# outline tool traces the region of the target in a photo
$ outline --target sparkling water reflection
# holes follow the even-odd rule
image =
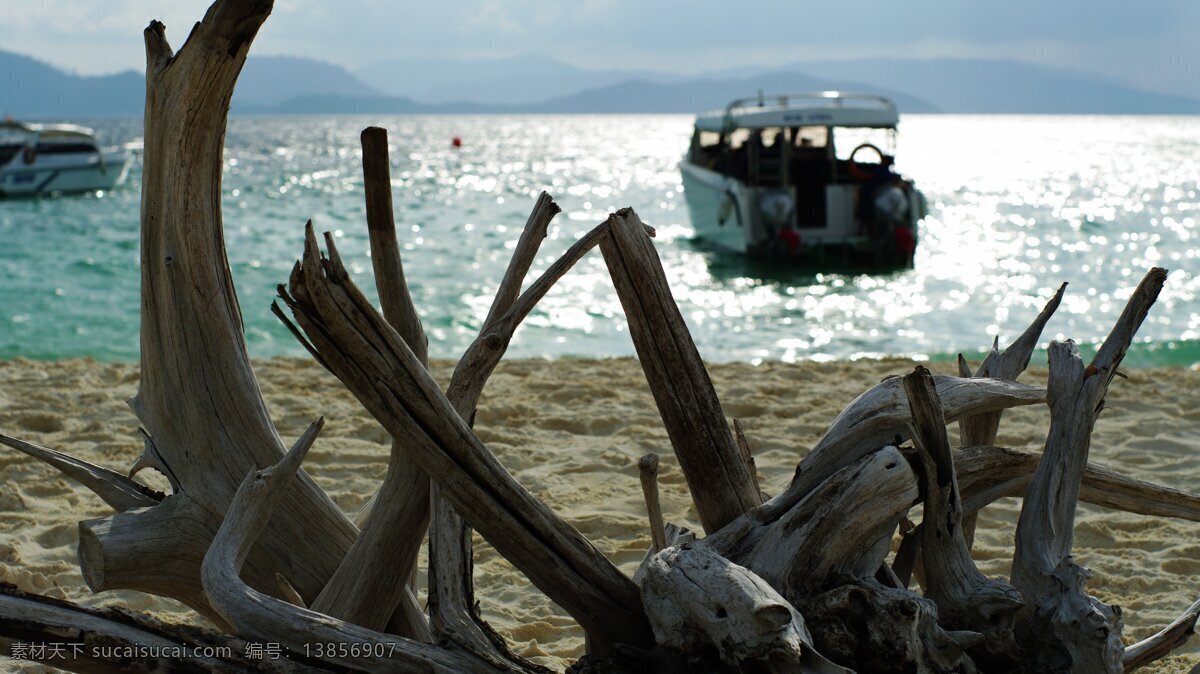
[[[1047,329],[1048,337],[1069,336],[1086,343],[1101,340],[1146,267],[1159,264],[1172,270],[1166,291],[1143,329],[1136,362],[1200,362],[1200,268],[1195,245],[1200,167],[1200,118],[908,116],[902,121],[899,167],[928,194],[931,214],[923,227],[915,269],[881,276],[838,274],[811,276],[709,252],[693,240],[676,165],[690,133],[690,118],[679,116],[456,116],[452,117],[234,118],[227,136],[224,210],[230,261],[238,286],[252,355],[302,352],[267,310],[277,284],[285,279],[300,248],[305,219],[332,233],[360,286],[372,294],[357,132],[370,123],[390,128],[396,217],[413,295],[426,323],[434,356],[456,357],[477,331],[536,193],[548,189],[563,207],[532,273],[536,273],[613,209],[630,204],[658,231],[658,250],[677,298],[704,357],[716,360],[835,358],[889,354],[944,354],[981,348],[997,333],[1011,339],[1062,281],[1072,283],[1063,306]],[[127,360],[137,358],[139,176],[130,186],[104,195],[0,202],[0,357],[90,357]],[[523,325],[509,351],[516,356],[623,355],[633,351],[600,255],[592,253],[554,289]],[[138,135],[134,121],[93,123],[112,142]],[[462,149],[451,147],[452,136],[463,137]]]

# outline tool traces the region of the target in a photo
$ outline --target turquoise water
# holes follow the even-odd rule
[[[1127,362],[1134,365],[1200,363],[1200,260],[1197,253],[1200,165],[1200,118],[1122,117],[906,116],[902,122],[898,165],[924,189],[930,203],[914,269],[882,276],[823,275],[812,278],[707,252],[693,240],[676,165],[690,135],[690,119],[682,116],[452,116],[448,117],[234,118],[228,131],[224,187],[227,242],[253,356],[304,353],[268,310],[277,283],[284,281],[300,249],[306,219],[338,237],[340,251],[365,291],[374,294],[367,251],[358,132],[369,123],[390,128],[396,213],[410,285],[429,332],[433,356],[454,357],[473,339],[536,194],[546,188],[564,208],[542,249],[535,273],[614,208],[629,205],[658,230],[658,251],[702,354],[710,360],[822,359],[899,354],[943,357],[1014,337],[1063,280],[1072,284],[1045,336],[1094,343],[1103,338],[1145,268],[1162,265],[1173,271]],[[137,359],[139,174],[124,187],[106,194],[0,202],[0,357]],[[509,351],[515,356],[624,355],[633,353],[620,308],[598,253],[591,254],[550,293],[518,333]],[[119,142],[141,135],[137,121],[92,122],[107,142]],[[465,142],[459,151],[449,145],[456,134]]]

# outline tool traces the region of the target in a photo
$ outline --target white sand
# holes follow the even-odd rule
[[[661,482],[667,519],[695,526],[695,514],[639,367],[633,360],[577,360],[505,362],[495,373],[481,403],[475,426],[481,438],[519,480],[580,530],[625,571],[632,572],[649,542],[635,465],[638,456],[651,451],[662,454]],[[203,620],[173,601],[133,592],[91,593],[83,583],[76,561],[76,522],[108,514],[102,501],[45,465],[0,446],[0,578],[27,590],[97,606],[121,605],[172,620],[195,622]],[[126,469],[140,452],[135,419],[123,403],[137,388],[136,366],[85,361],[38,362],[0,361],[0,431],[118,469]],[[767,493],[777,493],[789,480],[797,461],[844,405],[885,375],[909,371],[910,361],[889,360],[814,364],[714,365],[710,369],[727,414],[742,419]],[[1141,639],[1176,617],[1200,592],[1200,524],[1109,512],[1085,505],[1080,510],[1075,542],[1076,559],[1093,570],[1092,592],[1123,607],[1127,639]],[[1116,380],[1093,439],[1092,458],[1131,476],[1200,491],[1200,371],[1179,369],[1129,371],[1130,380]],[[294,439],[317,414],[326,416],[327,426],[304,466],[348,512],[361,506],[383,478],[388,454],[388,437],[336,380],[305,360],[275,359],[255,364],[269,405],[284,440]],[[476,590],[487,619],[509,638],[518,652],[557,667],[581,654],[582,636],[575,623],[482,542],[477,549]],[[975,554],[985,574],[1007,574],[1019,501],[1007,498],[983,512]],[[1006,412],[998,444],[1040,450],[1049,417],[1044,406]],[[1199,640],[1147,672],[1185,672],[1200,660]],[[450,364],[437,363],[434,377],[446,383]],[[1033,371],[1023,381],[1044,383],[1045,371]]]

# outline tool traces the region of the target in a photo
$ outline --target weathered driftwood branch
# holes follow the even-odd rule
[[[659,462],[658,455],[652,453],[642,456],[638,463],[641,485],[647,508],[652,544],[651,551],[656,552],[667,548],[664,522],[660,503],[657,478]]]
[[[1052,343],[1049,351],[1050,373],[1048,392],[1051,420],[1044,453],[1025,496],[1017,529],[1012,581],[1029,604],[1019,615],[1018,632],[1034,666],[1057,671],[1096,672],[1118,672],[1122,670],[1121,611],[1085,594],[1087,571],[1071,560],[1074,518],[1090,445],[1090,435],[1112,378],[1137,330],[1164,285],[1166,270],[1152,269],[1136,289],[1114,327],[1090,365],[1085,368],[1073,342]]]
[[[1123,672],[1130,672],[1164,657],[1174,650],[1186,644],[1195,632],[1195,626],[1200,615],[1200,599],[1189,607],[1181,616],[1158,632],[1151,636],[1125,648],[1122,661]]]
[[[787,510],[835,472],[888,444],[907,437],[910,412],[898,376],[887,378],[851,402],[835,419],[823,438],[800,463],[792,481],[785,490],[763,505],[765,512],[774,517]],[[1018,406],[1037,404],[1045,401],[1045,389],[989,379],[970,379],[935,375],[934,380],[946,420],[953,421],[963,416]]]
[[[366,214],[373,270],[381,308],[386,319],[397,330],[419,361],[427,361],[428,340],[408,287],[403,268],[394,220],[390,166],[387,131],[379,127],[367,127],[360,135],[362,149]]]
[[[1002,497],[1024,495],[1042,454],[1038,452],[998,447],[969,447],[955,451],[955,463],[962,493],[964,513],[973,513]],[[1124,476],[1101,465],[1089,462],[1085,469],[1079,497],[1082,501],[1116,510],[1157,517],[1168,517],[1200,522],[1200,495]]]
[[[637,588],[573,528],[520,486],[481,443],[400,338],[356,289],[333,251],[328,259],[322,259],[310,224],[303,261],[294,268],[288,292],[280,292],[312,344],[335,373],[393,436],[412,437],[413,457],[438,484],[457,512],[547,595],[574,616],[589,634],[590,643],[603,651],[617,642],[647,646],[652,635],[640,606]],[[521,305],[520,297],[509,314]]]
[[[249,474],[241,485],[203,562],[202,575],[204,589],[213,606],[242,638],[282,645],[291,653],[308,655],[315,646],[320,652],[319,659],[324,663],[357,670],[396,672],[459,672],[510,671],[475,658],[472,654],[435,646],[362,628],[257,592],[242,581],[239,572],[255,539],[263,533],[284,492],[323,424],[319,418],[304,434],[278,464]]]
[[[837,666],[816,652],[810,634],[800,613],[771,586],[748,569],[733,563],[707,546],[683,545],[663,550],[650,559],[642,576],[642,595],[659,647],[673,650],[702,667],[711,667],[714,652],[719,661],[739,671],[772,672],[811,672],[815,674],[853,674],[850,670]]]
[[[155,506],[162,501],[165,495],[117,472],[87,462],[55,450],[0,434],[0,443],[52,465],[65,475],[92,491],[117,512],[123,512],[136,508]]]
[[[751,475],[755,483],[755,487],[759,492],[759,497],[760,503],[766,501],[769,497],[762,492],[761,487],[758,481],[757,470],[756,464],[743,428],[739,419],[733,418],[733,425],[735,440]]]
[[[42,662],[55,668],[74,672],[103,674],[137,672],[175,671],[247,673],[252,672],[311,672],[317,669],[295,661],[258,661],[246,658],[247,643],[239,639],[185,626],[164,624],[146,617],[129,614],[118,609],[96,610],[43,596],[23,592],[10,584],[0,583],[0,635],[29,645],[22,654],[14,652],[14,659]]]
[[[777,516],[765,506],[751,511],[701,542],[727,558],[752,570],[793,602],[828,588],[838,580],[872,578],[888,553],[887,543],[901,518],[918,497],[917,481],[909,465],[896,447],[884,447],[837,472],[791,509]]]
[[[433,525],[430,532],[429,609],[433,623],[440,636],[474,652],[481,657],[500,658],[528,669],[541,669],[512,653],[503,639],[479,616],[473,589],[473,553],[470,527],[433,485],[432,490]],[[518,297],[525,278],[547,233],[550,222],[561,210],[547,192],[541,192],[522,232],[477,339],[468,349],[468,353],[482,353],[482,357],[473,357],[468,364],[466,354],[454,371],[447,392],[448,399],[458,414],[472,425],[479,397],[488,378],[502,356],[520,320],[512,321],[506,333],[490,333],[499,318],[510,310]],[[489,333],[492,339],[484,349],[482,340]]]
[[[199,571],[207,545],[218,529],[220,520],[187,493],[167,496],[161,504],[148,508],[140,508],[106,517],[80,522],[78,555],[84,581],[95,593],[111,589],[131,589],[177,599],[224,627],[224,621],[208,604],[200,584]],[[256,557],[247,565],[246,578],[260,587],[276,586],[272,570],[269,576],[261,567]]]
[[[241,317],[224,251],[220,202],[221,155],[229,100],[250,43],[273,6],[269,0],[217,1],[192,31],[187,43],[175,54],[167,43],[163,24],[154,21],[146,31],[147,73],[142,218],[142,255],[141,376],[138,394],[130,403],[149,436],[147,453],[137,466],[154,465],[168,475],[177,494],[146,512],[119,515],[111,522],[95,521],[82,525],[80,555],[85,578],[96,590],[128,586],[175,597],[205,613],[213,612],[197,599],[198,563],[237,486],[237,476],[277,461],[284,449],[266,410],[243,343]],[[275,590],[274,572],[280,572],[306,601],[316,597],[352,542],[356,531],[337,506],[303,473],[288,486],[282,515],[263,537],[251,565],[264,571],[249,581],[268,591]],[[176,531],[189,526],[190,539],[160,531],[168,521]],[[176,525],[183,508],[195,519]],[[152,544],[175,544],[173,548],[150,550]],[[146,567],[147,559],[159,560],[160,566]]]
[[[429,628],[408,588],[429,521],[430,503],[429,477],[410,458],[406,438],[393,436],[390,459],[384,481],[361,522],[360,534],[325,587],[312,603],[311,609],[376,631],[388,628],[399,635],[426,641],[432,640]],[[376,283],[384,316],[424,366],[427,359],[427,340],[407,286],[397,243],[392,208],[390,173],[386,130],[371,126],[361,133],[367,220]],[[395,610],[404,601],[410,604],[407,610]]]
[[[1063,283],[1030,325],[1002,354],[999,350],[999,337],[994,340],[992,347],[975,373],[971,374],[965,359],[959,354],[960,376],[997,379],[1003,381],[1015,381],[1027,368],[1045,326],[1060,305],[1068,284]],[[963,417],[959,421],[961,447],[994,445],[1001,418],[1002,409]]]
[[[761,502],[752,466],[735,443],[710,379],[670,291],[662,266],[640,220],[630,208],[611,214],[609,235],[599,244],[623,308],[638,356],[706,533],[712,533]]]
[[[1060,305],[1068,284],[1064,282],[1030,325],[1003,353],[999,352],[999,336],[995,338],[991,349],[973,376],[963,354],[958,355],[960,377],[982,377],[1015,382],[1027,367],[1045,326]],[[960,443],[962,447],[994,445],[997,437],[1002,411],[992,411],[975,415],[965,416],[959,420]],[[977,514],[969,513],[963,519],[963,533],[969,548],[973,545]]]
[[[1020,594],[1008,583],[990,579],[980,572],[972,559],[961,529],[964,515],[954,463],[941,406],[929,371],[919,365],[914,372],[902,378],[912,416],[912,441],[918,452],[924,507],[921,535],[923,558],[923,588],[926,596],[938,606],[938,623],[949,630],[970,630],[984,635],[983,648],[993,662],[1004,661],[1015,667],[1019,661],[1019,649],[1013,637],[1015,614],[1024,604]]]

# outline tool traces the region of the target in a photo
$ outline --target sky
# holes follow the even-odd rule
[[[881,57],[956,57],[1009,59],[1087,72],[1152,91],[1200,97],[1200,0],[1008,0],[1004,2],[969,0],[861,0],[851,3],[792,0],[460,0],[414,2],[406,0],[279,0],[252,50],[252,54],[308,56],[352,68],[396,57],[469,58],[537,54],[594,69],[642,69],[690,74],[749,66],[767,66],[797,61]],[[79,74],[101,74],[130,69],[144,70],[141,31],[152,17],[165,22],[172,44],[178,48],[210,0],[4,0],[0,5],[0,49],[24,53]]]

